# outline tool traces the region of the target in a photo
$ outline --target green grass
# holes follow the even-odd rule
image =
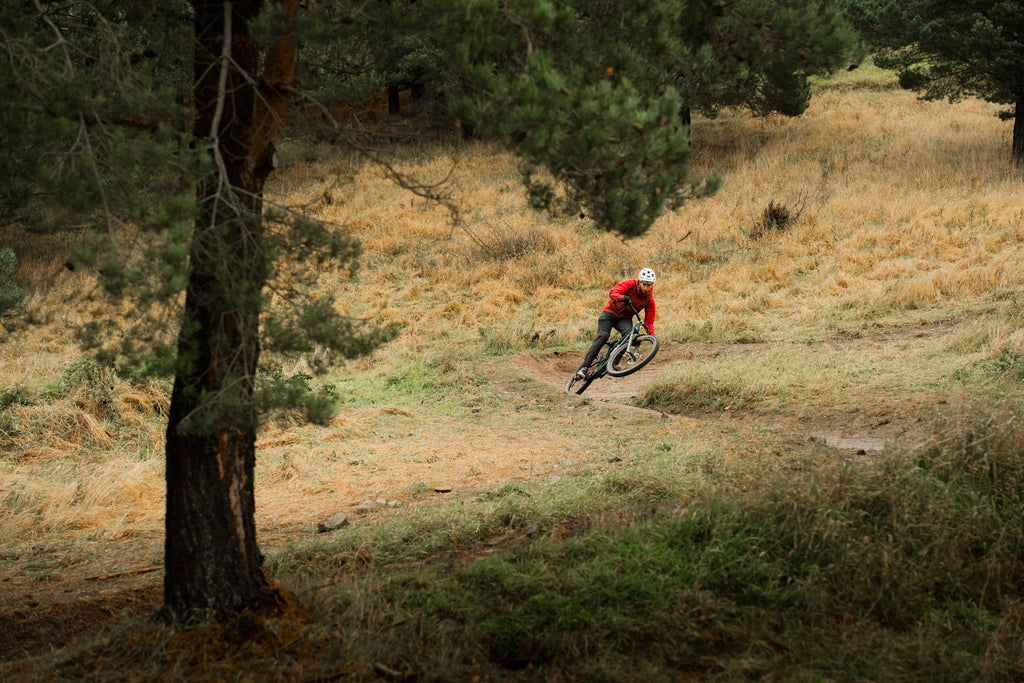
[[[464,550],[496,538],[519,534],[537,535],[543,530],[576,524],[592,515],[615,514],[614,510],[693,495],[705,485],[696,478],[697,460],[688,454],[630,468],[627,472],[599,472],[590,467],[581,466],[553,480],[515,481],[493,489],[474,494],[470,499],[455,507],[423,507],[404,512],[380,523],[352,528],[340,536],[313,540],[295,546],[274,558],[290,567],[315,575],[352,567],[383,567],[395,562],[436,557],[452,551]]]
[[[427,651],[441,624],[458,660],[415,659],[426,677],[465,670],[468,662],[488,661],[499,678],[529,666],[538,678],[569,670],[573,680],[640,680],[675,680],[681,671],[699,671],[732,679],[754,677],[818,680],[1012,680],[1024,674],[1022,641],[1005,641],[1006,631],[1019,629],[1024,573],[1020,565],[1024,536],[1018,520],[1024,504],[1024,433],[1014,418],[1001,418],[946,434],[923,451],[891,453],[871,463],[812,469],[797,477],[776,477],[755,494],[707,493],[702,499],[636,511],[635,517],[590,524],[582,533],[565,536],[554,532],[468,563],[440,562],[370,580],[380,590],[379,621],[396,624],[399,652]],[[337,628],[359,627],[339,621]]]
[[[1007,375],[1012,378],[1022,367],[1017,356],[1005,352],[992,362],[947,349],[943,339],[883,337],[842,344],[769,344],[735,356],[685,364],[650,385],[640,399],[640,405],[675,413],[696,413],[721,410],[746,410],[764,414],[787,414],[803,418],[822,418],[846,413],[896,411],[913,406],[933,406],[970,385],[964,381],[969,376],[978,388],[994,376]]]
[[[132,657],[132,676],[185,670],[209,680],[258,670],[278,679],[344,677],[373,681],[376,663],[427,680],[617,680],[672,681],[689,676],[724,679],[945,681],[1018,680],[1024,675],[1024,569],[1020,563],[1024,547],[1024,428],[1014,415],[1002,415],[952,426],[920,449],[889,451],[876,459],[845,463],[804,461],[802,467],[762,478],[756,490],[727,490],[686,484],[684,472],[670,487],[669,468],[659,468],[663,488],[632,499],[609,477],[591,475],[589,483],[546,487],[537,483],[495,491],[491,499],[455,512],[403,511],[368,533],[308,543],[272,558],[278,573],[314,611],[271,622],[200,626],[168,639],[166,627],[131,620],[82,648],[51,656],[37,672],[46,677],[118,679],[117,659]],[[200,669],[192,658],[198,650],[209,659]]]

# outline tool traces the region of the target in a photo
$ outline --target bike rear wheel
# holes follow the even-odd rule
[[[635,337],[630,345],[621,345],[612,350],[606,369],[608,374],[614,377],[626,376],[642,368],[654,358],[660,346],[659,340],[654,335],[640,335]]]

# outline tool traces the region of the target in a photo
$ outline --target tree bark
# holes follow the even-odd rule
[[[1012,137],[1011,158],[1014,165],[1018,167],[1024,166],[1024,93],[1020,93],[1017,97]]]
[[[268,273],[267,257],[261,248],[263,184],[273,168],[273,140],[279,130],[293,76],[295,47],[282,39],[266,53],[262,75],[258,74],[261,56],[247,29],[264,4],[261,0],[192,0],[195,13],[196,135],[208,135],[215,170],[197,186],[199,209],[190,250],[190,274],[178,347],[179,368],[174,381],[166,440],[167,509],[166,514],[164,609],[169,618],[183,620],[204,612],[223,618],[248,610],[265,611],[280,605],[280,597],[265,578],[255,532],[254,469],[257,419],[253,391],[259,352],[259,320],[262,290]],[[281,0],[288,10],[296,13],[299,0]]]

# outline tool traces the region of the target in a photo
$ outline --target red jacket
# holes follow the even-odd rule
[[[644,310],[644,321],[653,336],[654,333],[655,307],[653,291],[647,295],[642,294],[637,287],[638,281],[634,279],[627,279],[614,286],[609,293],[609,300],[604,309],[620,318],[632,318],[632,311],[625,303],[621,301],[624,295],[629,295],[633,307],[638,310]]]

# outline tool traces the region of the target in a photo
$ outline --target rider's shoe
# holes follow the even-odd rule
[[[586,378],[586,370],[581,367],[575,372],[574,377],[577,380],[582,380]]]

